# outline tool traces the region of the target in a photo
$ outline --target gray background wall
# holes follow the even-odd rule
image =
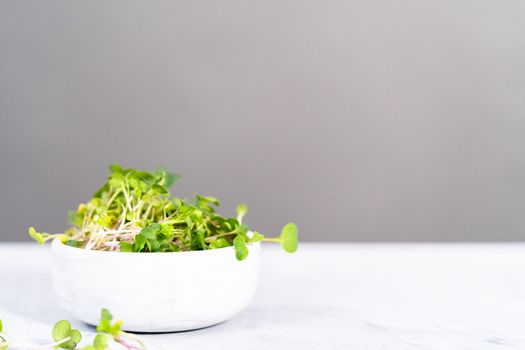
[[[298,222],[303,240],[372,241],[524,240],[525,230],[525,1],[386,1],[110,1],[0,1],[0,240],[24,240],[29,224],[48,231],[61,231],[66,225],[67,211],[88,198],[104,179],[108,163],[151,169],[161,164],[184,175],[175,192],[185,197],[197,192],[217,196],[224,201],[223,213],[232,213],[236,202],[247,202],[250,206],[249,223],[265,233],[277,232],[286,221]]]

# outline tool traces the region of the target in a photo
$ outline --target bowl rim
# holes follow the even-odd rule
[[[110,254],[126,256],[162,256],[171,255],[175,254],[180,256],[185,255],[185,256],[194,255],[203,255],[218,254],[222,252],[229,251],[235,251],[233,246],[204,250],[181,251],[177,252],[132,252],[108,251],[88,249],[74,247],[64,244],[59,238],[55,238],[52,242],[51,247],[53,251],[58,252],[76,252],[80,254]],[[248,248],[261,246],[260,242],[255,242],[247,243]]]

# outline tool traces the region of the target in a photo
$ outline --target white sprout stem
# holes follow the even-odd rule
[[[96,234],[96,232],[93,232],[90,236],[90,237],[86,245],[85,249],[92,249],[92,248],[94,245],[93,241],[94,237]]]
[[[118,245],[117,238],[132,238],[137,235],[141,228],[134,226],[128,228],[129,224],[133,224],[134,223],[129,223],[125,225],[124,224],[123,229],[113,230],[107,230],[103,229],[99,230],[92,230],[91,236],[86,245],[84,249],[95,249],[95,247],[100,246],[115,247]]]
[[[127,206],[130,210],[132,209],[130,196],[128,194],[126,190],[123,191],[123,192],[126,199],[126,208]]]
[[[119,231],[123,229],[124,224],[126,217],[127,213],[127,209],[125,206],[123,209],[122,215],[119,226],[118,231],[119,229]]]
[[[152,205],[149,205],[144,215],[142,216],[145,218],[147,218],[152,208]]]
[[[115,193],[113,193],[113,194],[110,198],[108,202],[108,206],[109,206],[120,192],[122,190],[118,189],[120,190],[115,191]]]
[[[176,212],[175,212],[170,215],[164,218],[161,222],[162,223],[164,223],[173,217],[178,213]]]
[[[145,344],[140,337],[134,334],[130,333],[128,333],[123,331],[120,333],[126,337],[133,340],[139,344],[141,348],[145,350],[146,349],[146,345]]]
[[[54,348],[59,345],[63,344],[71,340],[71,337],[67,337],[59,341],[49,344],[39,346],[39,348],[44,349],[50,348]]]
[[[85,249],[92,249],[93,245],[94,245],[93,241],[97,234],[98,229],[98,225],[95,225],[94,230],[91,230],[92,233],[91,234],[87,243],[86,244]]]
[[[57,342],[49,344],[42,345],[31,343],[26,342],[18,340],[10,339],[7,341],[0,343],[0,346],[8,345],[15,349],[24,350],[51,350],[56,348],[54,347],[67,342],[72,338],[68,337]],[[7,337],[4,333],[3,336]]]
[[[123,233],[130,233],[135,232],[132,230],[100,230],[102,231],[98,231],[95,233],[103,236],[105,235],[116,234],[118,234],[116,235]]]
[[[47,347],[54,347],[62,344],[67,342],[71,340],[71,337],[67,337],[63,339],[57,342],[56,342],[49,344],[43,346]]]

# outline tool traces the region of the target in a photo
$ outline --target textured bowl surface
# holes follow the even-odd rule
[[[67,246],[56,240],[52,243],[53,263],[52,275],[54,287],[61,305],[76,318],[93,325],[98,324],[100,308],[107,308],[119,319],[124,320],[124,330],[139,332],[166,332],[196,329],[216,324],[229,319],[246,307],[254,295],[257,286],[260,264],[260,243],[249,244],[249,255],[244,261],[237,261],[232,247],[203,251],[167,253],[127,253],[86,250]]]

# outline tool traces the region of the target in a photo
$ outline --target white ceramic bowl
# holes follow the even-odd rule
[[[242,261],[237,261],[232,247],[201,251],[166,253],[125,253],[88,250],[70,247],[55,239],[52,245],[53,266],[52,273],[53,284],[61,305],[76,318],[93,325],[98,324],[101,307],[109,309],[116,318],[124,321],[123,329],[138,332],[165,332],[191,330],[206,327],[230,319],[248,305],[254,294],[257,286],[260,264],[260,243],[250,244],[248,257]]]

